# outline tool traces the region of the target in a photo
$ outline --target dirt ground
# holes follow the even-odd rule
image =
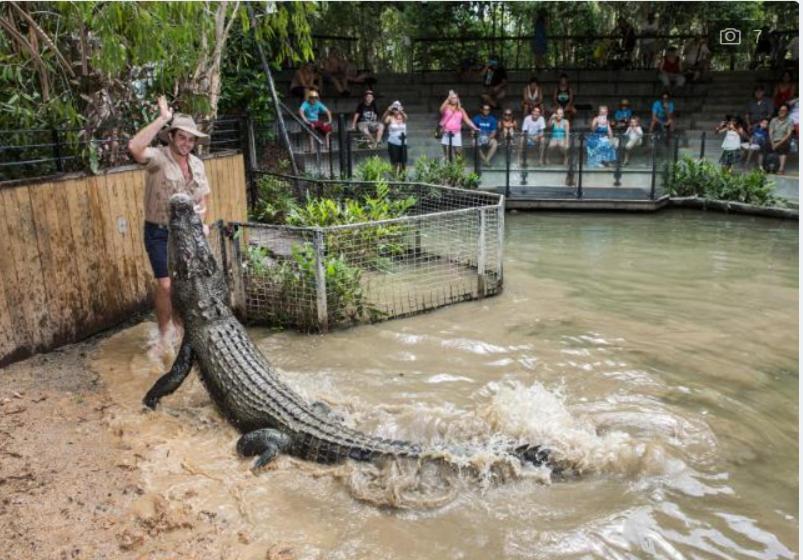
[[[88,366],[89,356],[102,336],[28,359],[0,370],[0,544],[0,560],[71,559],[167,559],[178,558],[229,559],[232,539],[247,545],[250,536],[232,533],[212,512],[198,512],[144,492],[137,454],[113,431],[114,404],[101,380]],[[264,559],[289,560],[295,556],[290,549],[277,544],[264,552]]]

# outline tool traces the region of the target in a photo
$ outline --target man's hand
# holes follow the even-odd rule
[[[164,95],[159,97],[157,102],[160,113],[160,117],[164,119],[169,122],[173,116],[173,111],[168,105],[166,97]]]

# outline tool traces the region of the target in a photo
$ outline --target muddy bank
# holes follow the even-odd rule
[[[142,458],[114,428],[114,419],[120,410],[99,377],[88,365],[101,337],[74,345],[0,369],[0,543],[0,560],[70,559],[253,558],[293,558],[292,551],[280,545],[249,547],[252,536],[232,529],[218,519],[216,512],[192,510],[180,501],[148,492],[139,465]],[[232,551],[232,544],[249,553],[246,557]]]

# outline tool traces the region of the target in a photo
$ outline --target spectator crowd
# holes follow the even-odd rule
[[[482,164],[491,166],[501,144],[515,146],[521,164],[548,165],[554,160],[566,165],[578,112],[591,106],[576,104],[575,92],[567,74],[562,74],[549,92],[536,75],[529,79],[515,102],[507,103],[510,84],[507,71],[497,56],[493,55],[481,66],[466,62],[461,65],[458,80],[472,74],[479,78],[483,90],[478,99],[478,111],[471,116],[456,91],[450,90],[440,106],[436,135],[440,140],[445,158],[461,152],[464,145],[463,130],[468,129],[476,139],[477,156]],[[610,167],[621,157],[621,165],[628,165],[634,151],[645,144],[645,133],[668,142],[678,128],[678,113],[672,93],[705,79],[710,70],[711,53],[705,35],[694,36],[680,49],[670,45],[658,56],[659,27],[653,14],[649,14],[639,27],[639,33],[623,18],[616,28],[621,37],[612,47],[623,66],[637,62],[654,68],[663,91],[650,105],[649,114],[637,115],[626,97],[614,108],[599,104],[590,120],[584,137],[587,166],[594,168]],[[353,83],[363,87],[363,95],[350,118],[350,129],[369,148],[376,150],[386,136],[389,159],[401,171],[407,164],[407,115],[400,100],[393,101],[381,113],[372,86],[377,80],[368,72],[360,71],[333,48],[317,67],[309,62],[295,71],[290,88],[291,94],[303,99],[298,112],[303,123],[322,138],[327,150],[332,129],[332,114],[319,98],[325,83],[332,84],[336,96],[348,96]],[[743,112],[727,115],[712,131],[722,137],[720,164],[725,168],[760,166],[769,172],[785,174],[787,155],[795,151],[799,120],[797,82],[787,69],[773,87],[770,96],[764,84],[757,84]],[[536,68],[542,67],[548,48],[545,14],[539,14],[534,22],[533,54]],[[769,47],[759,41],[755,57],[763,56]],[[521,118],[516,119],[512,105],[521,111]],[[796,44],[790,44],[796,58]],[[777,56],[777,52],[768,52],[766,56]]]

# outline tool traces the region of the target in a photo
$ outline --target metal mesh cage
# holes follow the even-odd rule
[[[503,197],[497,194],[416,183],[392,183],[389,196],[393,200],[410,200],[404,217],[325,227],[297,227],[251,223],[231,223],[224,230],[224,262],[229,274],[235,306],[248,322],[324,331],[334,327],[363,322],[371,322],[414,314],[454,303],[496,294],[502,289],[502,255],[504,216]],[[299,198],[322,195],[337,201],[363,200],[376,190],[376,184],[369,182],[342,183],[298,179],[292,186]]]

